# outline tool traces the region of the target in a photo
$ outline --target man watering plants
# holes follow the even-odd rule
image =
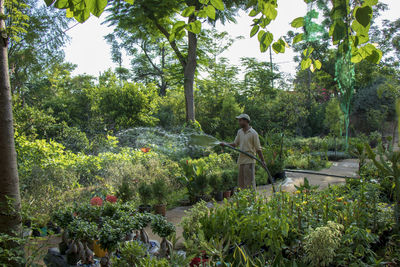
[[[220,143],[221,146],[229,145],[235,147],[254,156],[258,155],[262,163],[265,167],[265,161],[263,156],[258,134],[250,125],[250,119],[249,115],[245,114],[240,115],[235,118],[238,119],[239,125],[241,129],[237,133],[237,135],[233,143],[229,144],[224,143]],[[256,189],[255,176],[255,168],[256,160],[242,153],[240,153],[238,160],[239,169],[238,182],[238,187],[242,189],[247,189],[251,188],[255,190]]]

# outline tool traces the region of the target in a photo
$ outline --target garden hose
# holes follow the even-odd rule
[[[275,193],[274,180],[271,174],[268,169],[258,158],[253,155],[249,153],[236,148],[227,144],[224,144],[224,147],[227,147],[240,153],[242,153],[253,159],[255,159],[261,165],[263,169],[267,172],[269,181],[271,184],[273,191],[273,193]]]

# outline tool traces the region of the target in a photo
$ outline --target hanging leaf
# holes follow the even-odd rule
[[[223,0],[210,0],[211,4],[217,9],[223,11],[224,9],[224,5],[222,1]]]
[[[107,5],[107,0],[98,0],[94,1],[88,1],[92,3],[91,6],[88,6],[91,13],[97,17],[100,17],[104,10]]]
[[[270,3],[266,3],[264,6],[263,14],[268,18],[272,20],[273,20],[277,17],[277,13],[276,6]]]
[[[209,5],[205,8],[205,12],[206,11],[208,17],[214,20],[215,20],[216,16],[216,11],[214,7],[215,6]]]
[[[319,60],[314,60],[313,66],[314,64],[315,68],[319,70],[320,68],[321,70],[322,64]]]
[[[291,26],[295,28],[299,28],[304,26],[304,19],[303,17],[299,17],[295,19],[291,22]]]
[[[57,0],[54,5],[55,8],[61,9],[65,9],[69,7],[69,5],[68,0]]]
[[[183,21],[177,21],[174,25],[172,29],[173,32],[176,32],[181,30],[185,27],[186,23]]]
[[[250,35],[250,37],[252,37],[258,32],[260,27],[257,25],[255,25],[252,29]]]
[[[293,39],[293,44],[295,44],[303,40],[303,35],[305,34],[301,33],[299,34],[297,34]]]
[[[266,32],[264,35],[266,36],[263,38],[263,42],[266,47],[269,47],[271,44],[273,40],[273,34],[269,32]]]
[[[208,4],[209,2],[209,0],[200,0],[198,1],[202,4]]]
[[[200,21],[196,20],[196,21],[189,23],[186,27],[187,30],[195,34],[199,34],[201,31],[201,26],[202,26]]]
[[[258,35],[258,39],[260,43],[263,43],[264,39],[263,38],[267,37],[263,35],[266,33],[264,30],[260,30],[262,31],[259,31]]]
[[[184,17],[188,17],[192,15],[195,11],[195,6],[190,6],[186,8],[185,8],[182,13],[181,15]]]
[[[197,12],[196,16],[200,17],[201,18],[207,18],[208,17],[207,12],[203,9],[201,10],[198,12]]]
[[[303,59],[301,63],[301,69],[303,70],[307,69],[311,66],[312,62],[313,61],[309,58],[305,59]]]
[[[303,55],[307,58],[309,57],[314,50],[314,48],[312,47],[308,47],[307,49],[303,50]]]
[[[272,44],[272,48],[275,52],[276,53],[284,53],[285,51],[285,43],[281,39],[276,42]]]
[[[254,17],[258,15],[260,12],[253,9],[249,14],[250,17]]]
[[[378,0],[365,0],[364,4],[369,6],[373,6],[377,4],[378,2]]]
[[[355,10],[355,15],[356,19],[362,26],[367,27],[370,23],[372,16],[372,9],[369,5],[362,7],[357,7]]]
[[[74,16],[73,12],[68,8],[67,10],[66,8],[66,17],[69,18],[73,18]]]

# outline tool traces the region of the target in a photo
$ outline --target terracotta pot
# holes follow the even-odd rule
[[[93,241],[93,251],[95,255],[99,258],[105,257],[107,253],[107,251],[102,249],[100,246],[100,245],[97,240],[95,241]]]
[[[224,191],[223,194],[223,198],[230,198],[231,196],[231,191]]]
[[[138,207],[138,211],[141,213],[150,213],[152,211],[152,207],[149,205],[141,205]]]
[[[154,207],[155,213],[163,216],[166,216],[166,204],[156,204],[158,205],[154,205]]]

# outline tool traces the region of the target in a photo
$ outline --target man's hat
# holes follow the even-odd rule
[[[245,119],[249,121],[250,123],[250,116],[246,114],[242,114],[238,116],[237,115],[236,119]]]

